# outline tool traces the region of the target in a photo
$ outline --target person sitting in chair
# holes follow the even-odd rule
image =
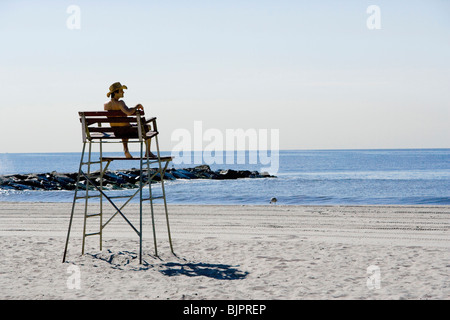
[[[119,82],[115,82],[109,87],[109,91],[106,96],[112,99],[104,104],[104,110],[118,110],[122,111],[125,115],[131,115],[135,114],[137,110],[145,110],[141,104],[137,104],[134,108],[128,108],[124,101],[119,99],[123,98],[124,94],[124,89],[127,89],[127,86],[123,85]],[[132,135],[138,135],[134,132],[137,130],[130,130],[131,127],[129,123],[111,123],[111,127],[116,127],[118,133],[132,137]],[[123,138],[122,140],[124,152],[126,158],[132,158],[128,148],[128,138]],[[147,139],[146,142],[147,151],[146,156],[152,157],[156,157],[150,150],[150,139]]]

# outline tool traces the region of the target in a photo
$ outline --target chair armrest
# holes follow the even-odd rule
[[[146,120],[145,122],[146,124],[150,122],[154,122],[156,119],[156,117],[152,117],[152,118]]]

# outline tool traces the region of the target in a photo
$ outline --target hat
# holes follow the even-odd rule
[[[117,83],[113,83],[109,88],[109,93],[108,91],[107,96],[108,98],[111,94],[112,93],[117,90],[122,89],[127,89],[127,86],[123,85],[122,86],[120,82],[115,82]]]

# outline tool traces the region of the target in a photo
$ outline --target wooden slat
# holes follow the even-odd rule
[[[89,131],[90,133],[97,132],[108,132],[112,133],[115,132],[115,129],[122,128],[129,128],[131,127],[89,127]],[[151,137],[157,134],[157,132],[153,131],[149,131],[145,134],[149,137]],[[138,127],[134,126],[132,128],[136,130],[136,134],[138,131]]]
[[[112,133],[114,129],[111,127],[89,127],[89,131],[90,133],[95,132],[110,132]]]
[[[108,110],[110,111],[104,110],[106,111],[80,111],[79,114],[80,116],[83,115],[86,117],[90,117],[95,116],[95,117],[102,116],[112,116],[110,117],[119,116],[126,116],[122,111],[118,110]],[[139,112],[142,117],[144,114],[144,112],[140,110]],[[133,115],[131,116],[135,116],[137,115]]]
[[[91,131],[90,132],[91,139],[117,139],[128,138],[130,137],[126,135],[122,136],[119,133],[118,135],[112,131],[111,132],[111,128],[89,128],[94,130],[103,129],[109,129],[109,131],[107,130],[101,132],[97,132]],[[152,137],[157,135],[159,133],[154,131],[150,131],[146,133],[146,139],[152,138]],[[136,127],[136,138],[138,138],[138,133]]]
[[[108,118],[104,117],[106,118],[85,118],[86,123],[89,125],[91,125],[95,123],[137,123],[137,118],[135,117],[120,117]]]
[[[113,132],[107,132],[103,133],[99,132],[95,132],[91,133],[91,139],[122,139],[123,137],[116,136]]]

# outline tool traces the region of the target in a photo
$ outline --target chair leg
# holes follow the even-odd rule
[[[82,154],[81,156],[78,173],[74,196],[72,206],[67,235],[66,240],[64,253],[62,262],[64,263],[66,259],[67,252],[71,229],[73,220],[74,212],[76,201],[78,191],[78,187],[80,179],[83,160],[85,151],[86,143],[87,142],[83,142]]]
[[[158,137],[156,137],[156,141],[157,153],[159,168],[161,179],[161,185],[165,211],[167,228],[169,241],[171,252],[174,254],[173,246],[171,236],[169,221],[168,211],[166,198],[165,191],[163,175],[164,174],[162,169],[160,155],[160,151],[159,146]]]
[[[147,165],[147,179],[149,187],[149,198],[151,210],[152,227],[154,244],[155,252],[155,256],[158,256],[156,233],[154,215],[154,210],[152,192],[151,178],[152,179],[150,172],[150,149],[148,148],[150,144],[148,142],[147,145],[147,151],[146,155]]]
[[[142,164],[143,158],[143,143],[141,140],[140,145],[140,189],[139,193],[140,199],[140,209],[139,207],[140,213],[140,223],[139,242],[140,240],[139,249],[139,263],[142,264],[142,234],[143,236],[142,229],[142,200],[143,202],[142,191],[143,185],[142,176],[143,162]]]

